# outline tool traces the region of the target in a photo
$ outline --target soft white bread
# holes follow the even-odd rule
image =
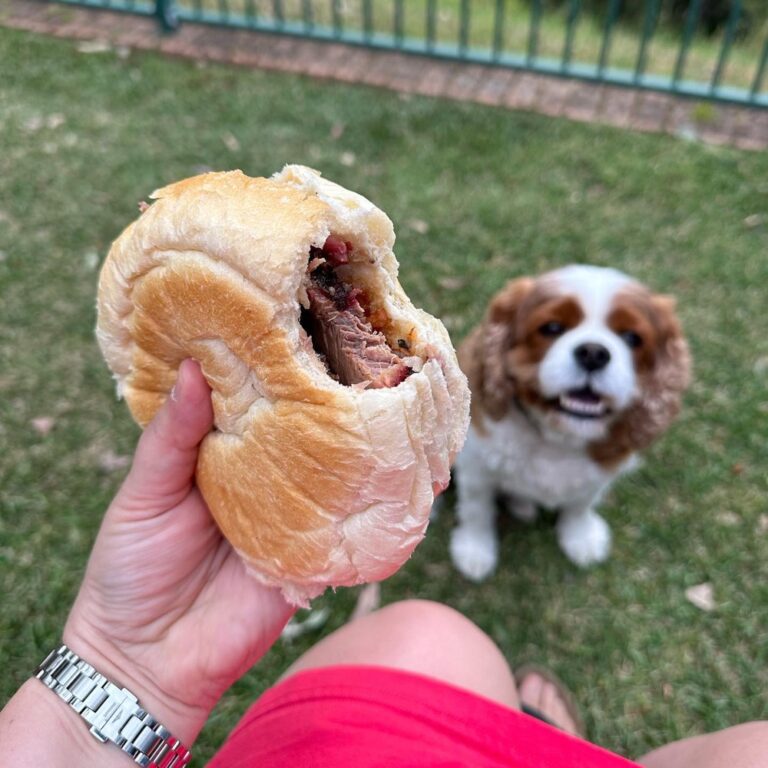
[[[213,391],[215,429],[202,442],[196,480],[220,528],[260,581],[281,588],[288,601],[301,606],[329,586],[352,585],[386,578],[407,559],[424,534],[434,495],[448,484],[451,463],[463,442],[468,424],[469,392],[446,330],[440,322],[412,305],[398,282],[392,221],[368,200],[326,180],[310,168],[289,166],[270,179],[248,177],[238,171],[206,174],[170,185],[151,195],[156,200],[113,244],[99,278],[97,339],[136,422],[146,426],[167,396],[183,358],[197,358]],[[345,279],[362,288],[391,347],[406,338],[414,372],[396,387],[375,389],[343,385],[330,376],[300,323],[301,305],[307,306],[306,279],[310,247],[322,247],[331,233],[352,244],[351,263],[339,268]]]

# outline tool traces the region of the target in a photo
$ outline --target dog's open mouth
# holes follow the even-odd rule
[[[557,409],[569,415],[584,419],[596,419],[605,416],[609,411],[609,406],[604,398],[587,386],[580,389],[571,390],[565,393],[561,394],[557,402]]]

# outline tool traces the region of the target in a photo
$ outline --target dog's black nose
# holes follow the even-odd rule
[[[574,356],[578,364],[589,373],[603,369],[609,362],[611,358],[609,350],[601,344],[593,343],[584,343],[574,349]]]

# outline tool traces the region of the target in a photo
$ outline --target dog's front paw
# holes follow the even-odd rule
[[[468,579],[477,582],[483,581],[495,570],[498,560],[498,541],[495,532],[491,529],[480,529],[465,525],[461,525],[454,529],[451,536],[450,549],[452,560],[458,571]]]
[[[585,567],[605,561],[610,553],[611,545],[611,534],[609,526],[601,516],[593,511],[589,510],[578,515],[566,514],[561,515],[557,524],[557,530],[558,540],[561,548],[570,561],[579,566]]]

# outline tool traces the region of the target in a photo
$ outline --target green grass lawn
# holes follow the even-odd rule
[[[463,582],[448,562],[447,539],[454,520],[450,503],[410,562],[382,587],[384,602],[412,596],[442,600],[460,609],[491,634],[512,662],[548,664],[572,687],[585,712],[591,739],[632,756],[673,739],[768,715],[768,320],[768,156],[547,118],[380,91],[144,55],[83,54],[73,44],[0,29],[0,442],[0,702],[10,695],[58,638],[100,519],[125,470],[105,468],[105,456],[131,454],[138,432],[115,393],[93,337],[97,268],[115,235],[137,214],[136,203],[161,184],[207,169],[241,168],[251,175],[270,174],[287,162],[303,162],[371,198],[394,218],[403,285],[417,304],[442,317],[457,342],[478,318],[489,296],[510,277],[576,261],[613,265],[676,295],[696,360],[696,377],[681,420],[647,456],[643,468],[616,485],[602,507],[616,535],[614,555],[605,565],[583,573],[568,563],[557,548],[550,518],[530,527],[504,521],[500,573],[480,587]],[[332,610],[328,624],[317,634],[277,648],[228,693],[199,740],[197,765],[201,766],[250,701],[317,637],[343,623],[354,602],[354,591],[341,590],[320,600]],[[704,582],[714,585],[715,610],[706,613],[685,600],[685,589]],[[50,417],[46,436],[31,422]]]

